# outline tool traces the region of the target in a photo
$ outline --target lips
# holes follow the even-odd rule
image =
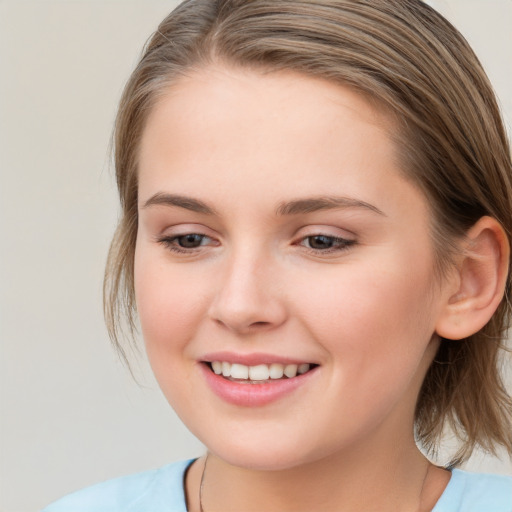
[[[212,391],[224,401],[234,405],[250,407],[265,405],[278,400],[300,388],[317,373],[318,364],[266,355],[257,354],[246,356],[221,353],[210,355],[201,361],[200,366],[207,383]]]

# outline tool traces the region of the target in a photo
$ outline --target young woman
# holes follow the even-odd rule
[[[133,328],[137,313],[151,366],[169,403],[208,450],[204,457],[100,484],[62,499],[46,511],[313,511],[511,511],[512,479],[504,476],[476,475],[455,469],[478,445],[491,452],[500,444],[512,454],[511,403],[497,368],[510,310],[510,239],[512,232],[512,179],[510,151],[494,95],[479,62],[461,35],[441,16],[421,1],[377,0],[187,0],[161,23],[125,89],[115,129],[115,161],[123,215],[113,242],[106,274],[106,313],[111,335],[119,351],[122,317]],[[421,453],[434,453],[446,426],[460,438],[460,447],[449,468],[437,467]]]

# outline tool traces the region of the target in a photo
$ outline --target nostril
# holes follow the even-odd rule
[[[248,334],[257,331],[262,331],[269,328],[273,326],[272,322],[262,321],[248,322],[246,323],[234,321],[230,321],[221,318],[217,318],[213,321],[219,326],[225,328],[229,330],[238,332],[242,334],[244,333]]]
[[[252,322],[254,323],[250,324],[250,327],[265,327],[271,324],[269,322],[259,321],[257,322]]]

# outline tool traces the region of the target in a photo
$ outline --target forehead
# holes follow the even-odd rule
[[[239,197],[263,197],[278,201],[287,198],[279,195],[330,195],[333,191],[345,195],[379,196],[385,183],[389,195],[391,182],[401,181],[395,146],[389,134],[396,129],[392,118],[362,95],[348,87],[289,71],[268,73],[225,67],[212,67],[192,72],[170,86],[156,103],[148,118],[141,142],[139,164],[139,197],[143,199],[163,189],[189,194],[193,186],[199,195],[222,191],[229,195],[229,189],[236,189]],[[378,202],[385,203],[387,197],[381,197]]]
[[[207,118],[215,118],[218,127],[222,126],[223,121],[238,123],[240,128],[249,126],[266,128],[265,124],[271,123],[278,128],[286,123],[286,130],[290,131],[290,124],[295,122],[295,132],[309,133],[326,128],[332,128],[341,122],[358,122],[386,132],[396,129],[396,120],[377,100],[355,90],[348,86],[288,70],[266,72],[249,68],[222,66],[218,65],[193,70],[181,77],[161,92],[149,115],[148,125],[154,125],[163,120],[167,123],[172,116],[184,129],[189,118],[203,117],[203,123],[196,124],[194,132],[198,135],[204,135],[202,128],[208,129]],[[263,129],[258,132],[264,134]]]

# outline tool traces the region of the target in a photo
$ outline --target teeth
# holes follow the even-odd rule
[[[294,364],[289,364],[291,365],[286,365],[284,369],[284,373],[288,378],[292,378],[296,376],[297,374],[297,372],[298,366]]]
[[[231,364],[228,362],[222,362],[222,374],[224,377],[228,377],[231,376]]]
[[[238,364],[237,365],[236,363],[231,365],[231,377],[237,379],[248,379],[249,375],[249,367],[244,365]]]
[[[299,365],[297,371],[298,374],[303,374],[310,370],[310,364],[306,363],[303,364]]]
[[[284,373],[284,365],[276,363],[274,363],[270,365],[270,367],[269,374],[271,379],[279,379],[283,377]]]
[[[262,365],[252,366],[248,368],[249,380],[268,380],[270,373],[268,365],[264,364],[260,364]]]
[[[291,364],[285,365],[277,363],[268,364],[262,364],[254,366],[248,366],[236,363],[213,361],[211,366],[215,374],[236,379],[256,381],[263,381],[271,379],[281,379],[284,375],[288,378],[292,378],[305,373],[309,371],[311,367],[307,362],[299,365],[295,364]]]

